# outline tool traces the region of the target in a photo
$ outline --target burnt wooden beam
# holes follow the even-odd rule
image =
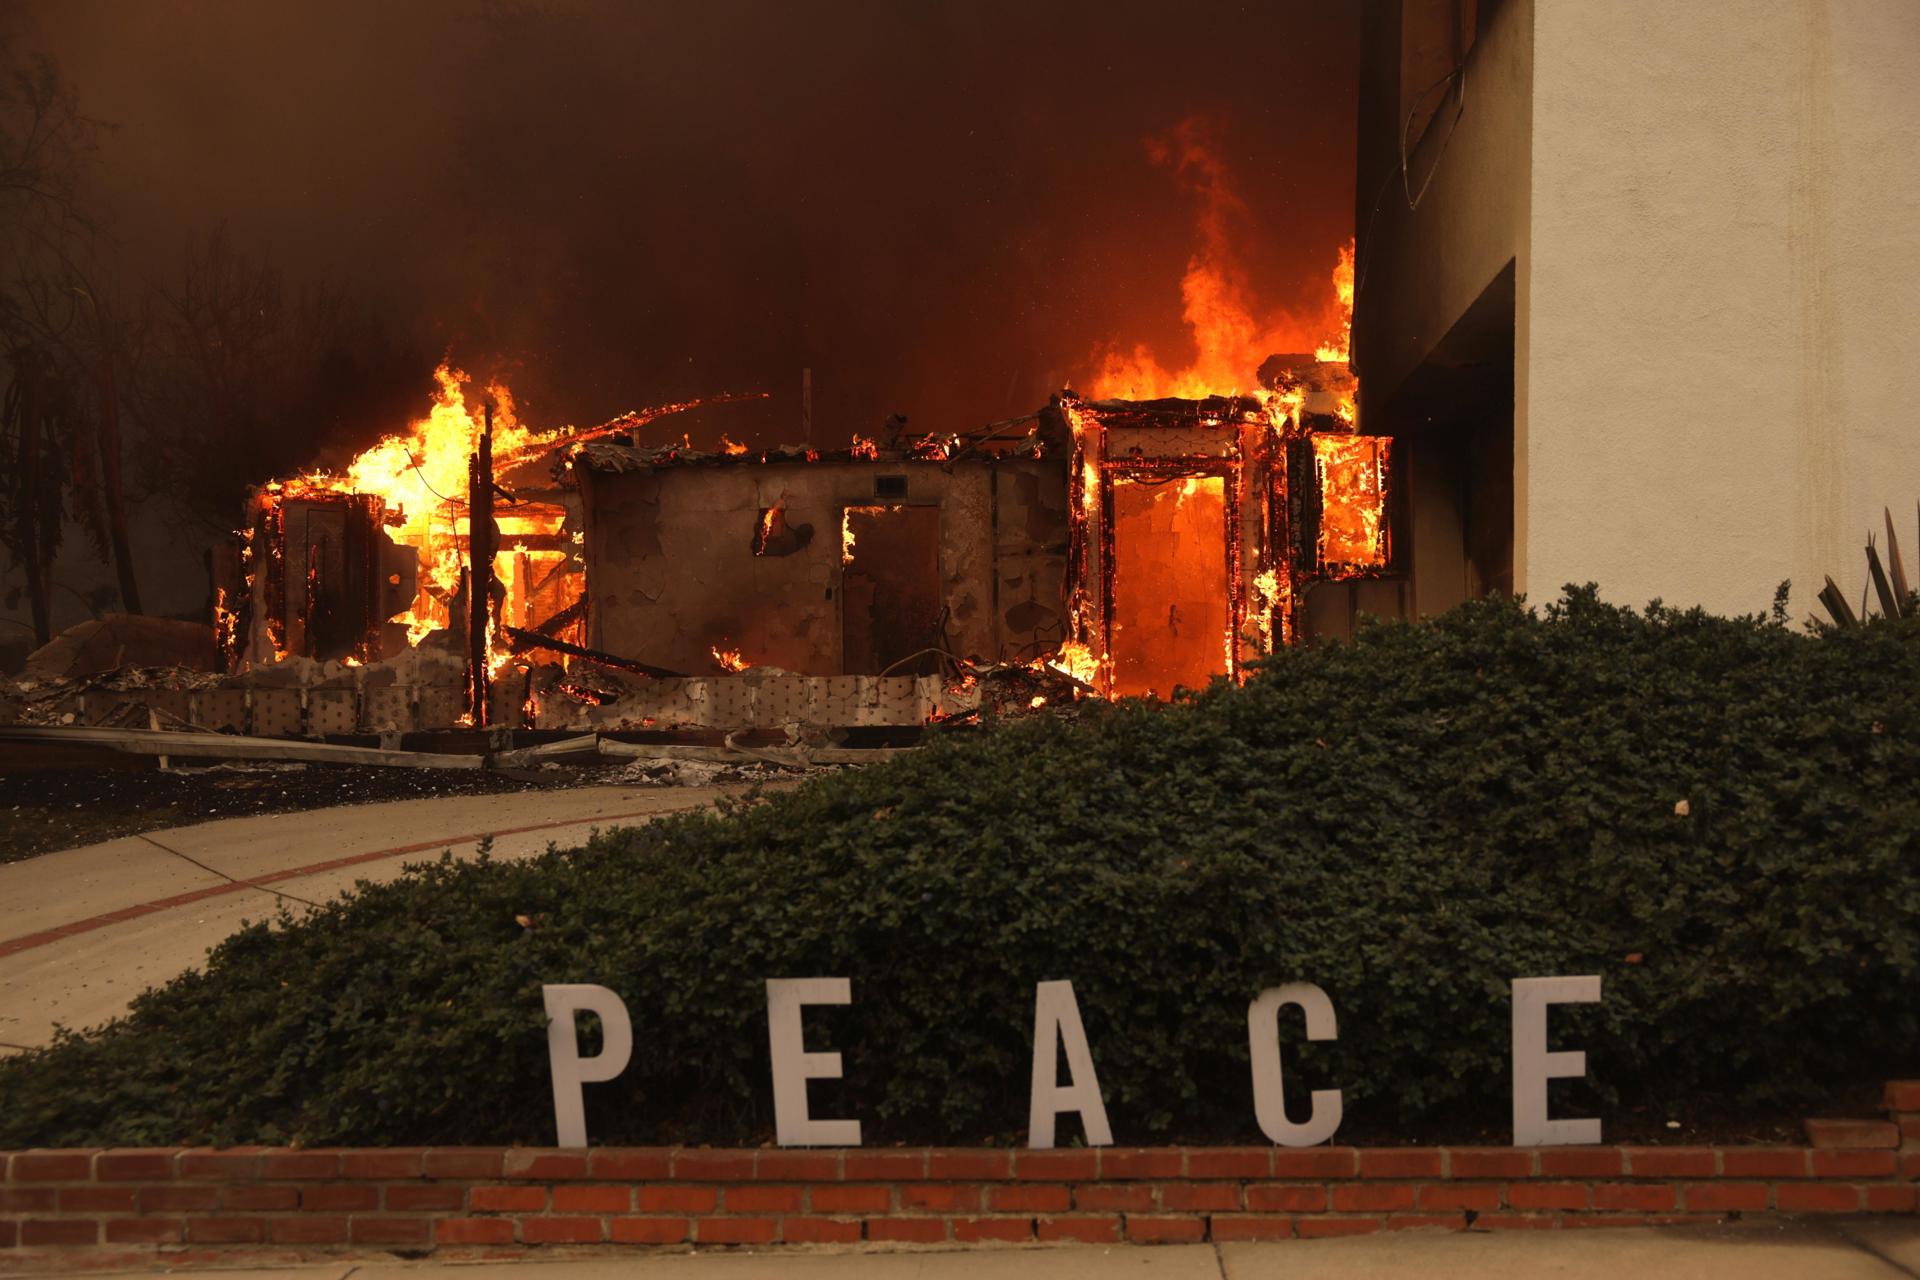
[[[659,679],[685,678],[687,673],[671,670],[553,638],[531,630],[506,626],[501,629],[515,653],[530,649],[549,650],[569,655],[608,668],[632,672]]]

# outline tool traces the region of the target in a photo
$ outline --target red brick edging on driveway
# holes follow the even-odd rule
[[[545,1244],[792,1244],[882,1242],[921,1244],[1054,1241],[1151,1243],[1301,1238],[1405,1228],[1560,1228],[1700,1222],[1761,1213],[1914,1213],[1920,1182],[1920,1080],[1887,1085],[1885,1121],[1808,1121],[1808,1146],[1480,1148],[1120,1148],[1051,1150],[876,1148],[838,1150],[666,1148],[125,1149],[0,1152],[0,1250],[166,1252],[214,1247],[321,1249],[332,1247],[513,1252]]]

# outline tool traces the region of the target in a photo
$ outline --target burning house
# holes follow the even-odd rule
[[[963,434],[910,436],[902,418],[840,450],[659,441],[654,423],[694,403],[629,414],[589,430],[533,431],[521,425],[505,387],[474,398],[465,376],[443,367],[430,415],[364,453],[342,474],[312,473],[257,489],[218,583],[216,629],[229,673],[252,686],[299,685],[298,728],[394,732],[448,727],[825,732],[859,725],[904,727],[977,712],[996,673],[1046,674],[1068,696],[1165,698],[1218,677],[1235,679],[1275,647],[1346,632],[1354,612],[1404,613],[1404,571],[1397,555],[1398,465],[1390,438],[1362,433],[1342,335],[1310,355],[1269,355],[1239,392],[1183,383],[1146,398],[1061,392],[1036,413]],[[273,701],[247,695],[243,709],[250,732],[290,731],[257,710]],[[1351,254],[1334,272],[1340,303],[1351,304]],[[1043,706],[1049,694],[1020,692],[1019,705]]]

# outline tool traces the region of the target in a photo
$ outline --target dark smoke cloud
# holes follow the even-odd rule
[[[769,403],[714,413],[694,431],[766,442],[797,438],[799,370],[814,369],[817,438],[837,442],[898,410],[926,429],[957,429],[1034,409],[1054,386],[1087,377],[1102,342],[1146,342],[1178,359],[1185,354],[1178,282],[1196,242],[1194,193],[1149,160],[1145,141],[1197,112],[1225,122],[1221,150],[1259,234],[1241,253],[1264,304],[1318,311],[1335,248],[1351,236],[1357,20],[1350,5],[1326,0],[922,2],[449,3],[60,0],[13,9],[15,39],[57,57],[91,113],[114,124],[98,179],[117,234],[140,270],[161,274],[216,223],[297,278],[328,278],[372,295],[397,327],[478,374],[506,377],[533,423],[596,422],[629,407],[724,390],[770,389]]]

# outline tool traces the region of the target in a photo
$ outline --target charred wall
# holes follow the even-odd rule
[[[944,463],[914,460],[801,461],[637,468],[583,467],[590,645],[692,675],[719,671],[714,651],[737,651],[746,662],[811,675],[843,674],[849,649],[843,530],[849,509],[928,508],[937,512],[937,617],[932,619],[942,647],[959,656],[1025,659],[1052,651],[1066,634],[1063,595],[1067,517],[1064,468],[1057,460],[977,457]]]

